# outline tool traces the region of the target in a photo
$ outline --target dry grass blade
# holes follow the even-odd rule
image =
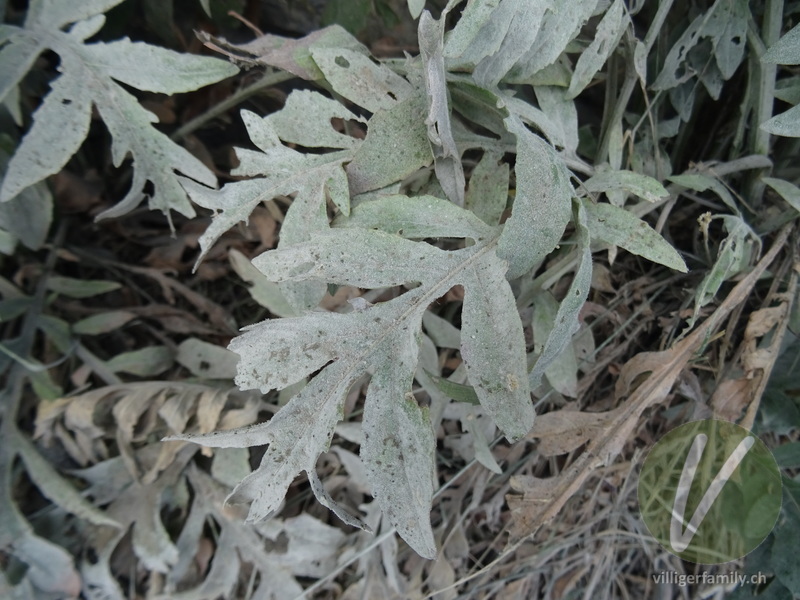
[[[740,281],[720,305],[700,326],[669,350],[637,356],[623,368],[623,378],[627,375],[632,379],[635,375],[650,371],[646,379],[636,388],[616,411],[615,418],[609,421],[603,434],[594,438],[583,453],[557,477],[552,479],[526,478],[512,478],[512,487],[516,493],[507,496],[513,519],[510,542],[518,542],[530,536],[538,527],[554,518],[572,495],[578,491],[587,479],[598,467],[609,464],[620,452],[638,425],[643,411],[663,400],[668,394],[681,372],[696,353],[712,335],[714,331],[733,309],[747,298],[757,281],[783,248],[791,231],[791,227],[786,227],[780,232],[771,248],[747,276]],[[631,369],[636,369],[637,373],[631,373]]]

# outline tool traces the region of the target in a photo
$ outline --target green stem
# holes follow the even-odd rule
[[[265,89],[296,77],[292,74],[284,71],[273,71],[267,73],[259,80],[247,87],[241,89],[223,101],[211,107],[205,112],[186,123],[171,135],[171,139],[176,141],[185,137],[201,127],[206,123]]]

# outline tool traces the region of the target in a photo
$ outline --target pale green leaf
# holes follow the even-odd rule
[[[565,98],[570,99],[574,98],[584,90],[609,57],[617,47],[628,21],[625,14],[623,0],[615,0],[598,25],[594,38],[588,47],[580,54]]]
[[[763,176],[762,181],[768,185],[774,190],[793,208],[800,213],[800,188],[793,184],[785,180]]]
[[[447,320],[427,310],[422,317],[423,324],[428,335],[433,342],[440,348],[445,348],[460,349],[461,345],[461,332]]]
[[[418,239],[440,237],[471,238],[477,241],[488,238],[494,231],[470,212],[460,208],[445,200],[432,196],[420,196],[388,195],[369,202],[364,202],[355,207],[348,218],[339,218],[334,221],[334,227],[377,229],[411,239]]]
[[[233,247],[228,254],[231,265],[238,275],[245,281],[252,284],[248,290],[253,299],[277,317],[290,317],[298,315],[282,294],[278,285],[270,281],[240,252]]]
[[[549,384],[562,395],[570,397],[577,397],[577,363],[573,344],[569,343],[546,369],[544,374]],[[556,320],[559,304],[549,291],[542,291],[533,298],[534,312],[532,323],[534,342],[534,353],[539,354],[543,351],[545,344],[551,333]]]
[[[508,201],[509,177],[509,165],[501,161],[503,155],[498,152],[486,151],[472,172],[465,198],[465,204],[467,208],[489,225],[495,226],[499,223]]]
[[[499,4],[501,0],[470,0],[464,9],[459,20],[454,28],[448,32],[444,47],[444,55],[449,58],[459,57],[471,48],[478,44],[486,44],[487,48],[481,56],[482,57],[497,51],[501,40],[497,40],[498,34],[489,35],[488,30],[483,30],[484,26],[488,21]]]
[[[0,50],[0,99],[5,99],[12,89],[16,88],[18,84],[33,65],[39,55],[44,49],[44,45],[36,37],[28,35],[16,28],[12,28],[20,33],[9,35],[10,39]]]
[[[208,17],[212,17],[211,11],[210,0],[199,0],[199,2],[204,11]]]
[[[712,16],[707,25],[707,29],[712,41],[716,63],[723,79],[726,80],[731,78],[742,61],[746,45],[748,22],[750,15],[748,0],[718,0],[714,7]]]
[[[768,120],[760,126],[762,130],[774,135],[789,137],[800,137],[800,104]]]
[[[384,187],[404,178],[422,167],[429,165],[433,160],[425,123],[426,107],[421,98],[414,97],[403,102],[395,103],[391,109],[379,112],[370,120],[367,136],[356,152],[354,158],[346,167],[352,195],[354,195]]]
[[[344,97],[374,113],[378,111],[392,108],[397,102],[401,102],[413,96],[414,89],[407,81],[386,66],[375,64],[370,58],[359,52],[347,49],[323,48],[312,46],[310,50],[312,57],[333,89]]]
[[[407,1],[409,11],[413,19],[417,19],[422,12],[425,5],[425,0],[409,0]]]
[[[25,24],[26,28],[60,29],[65,25],[90,18],[105,12],[123,2],[125,0],[82,0],[79,4],[62,0],[41,0],[32,3],[27,15]]]
[[[506,222],[498,243],[497,255],[509,261],[508,277],[513,279],[521,276],[536,266],[553,250],[560,240],[570,216],[570,207],[573,190],[569,180],[569,174],[563,162],[546,142],[526,129],[518,120],[509,118],[506,122],[509,130],[517,136],[517,161],[515,166],[517,185],[512,215]]]
[[[195,157],[152,126],[158,119],[140,106],[137,99],[114,81],[118,80],[142,89],[168,92],[185,91],[215,82],[236,72],[236,68],[224,61],[205,57],[188,56],[126,40],[108,43],[84,44],[83,40],[97,32],[105,19],[100,13],[119,3],[115,0],[91,0],[76,8],[65,2],[44,2],[32,5],[27,16],[26,25],[0,53],[0,73],[7,74],[8,87],[0,88],[0,96],[5,95],[24,72],[20,65],[27,69],[41,49],[49,48],[59,55],[61,76],[53,83],[51,91],[34,114],[34,123],[10,163],[11,177],[6,178],[0,191],[0,199],[9,200],[25,188],[60,170],[79,147],[86,136],[93,105],[97,110],[112,135],[112,160],[119,167],[127,157],[132,158],[134,173],[130,191],[116,206],[103,213],[99,217],[119,216],[131,210],[145,198],[143,191],[149,181],[154,191],[148,204],[167,213],[173,209],[187,216],[194,216],[194,212],[177,180],[175,170],[208,185],[214,185],[216,180],[212,172]],[[61,30],[62,25],[76,23],[68,33]],[[53,137],[52,131],[59,131],[60,135]]]
[[[419,43],[424,75],[424,82],[428,101],[427,132],[433,150],[436,175],[447,197],[458,206],[464,206],[464,195],[465,179],[460,155],[453,137],[451,126],[444,61],[442,52],[444,19],[436,20],[425,10],[419,22]]]
[[[43,182],[35,185],[28,187],[10,201],[0,204],[0,230],[5,230],[12,239],[15,247],[17,239],[30,249],[37,250],[44,244],[52,221],[53,205],[53,199],[47,186]],[[7,172],[8,156],[0,149],[0,172],[4,176]]]
[[[537,100],[542,111],[558,131],[559,146],[563,147],[564,152],[568,157],[576,154],[579,142],[578,125],[578,115],[574,101],[567,99],[565,89],[554,86],[536,86],[534,90]]]
[[[113,332],[119,329],[132,320],[136,318],[136,314],[126,311],[111,311],[90,316],[77,322],[72,325],[72,331],[77,334],[86,335],[96,335]]]
[[[353,149],[358,146],[360,140],[335,130],[331,125],[331,119],[355,120],[366,124],[366,120],[354,114],[340,103],[324,96],[317,92],[306,90],[294,90],[287,99],[283,109],[265,118],[281,140],[311,148]],[[309,128],[310,122],[320,125]]]
[[[26,471],[43,495],[56,505],[68,512],[95,525],[102,525],[121,528],[120,524],[100,510],[96,508],[79,493],[74,486],[65,480],[37,450],[25,436],[16,432],[13,445],[25,463]]]
[[[776,82],[775,97],[780,100],[795,105],[800,103],[800,76],[792,76],[780,80]]]
[[[377,230],[351,229],[347,228],[317,233],[313,241],[291,245],[286,248],[267,252],[253,259],[253,264],[269,279],[274,281],[301,280],[310,280],[369,288],[388,287],[427,279],[426,271],[454,263],[450,254],[431,245],[409,241],[396,235]]]
[[[483,57],[477,64],[474,71],[475,80],[483,87],[492,88],[496,86],[516,63],[530,50],[532,45],[535,44],[547,11],[553,9],[553,2],[545,0],[538,0],[534,2],[527,0],[505,0],[495,11],[491,20],[498,18],[505,32],[502,40],[497,51]],[[507,18],[508,26],[504,27]]]
[[[800,25],[796,25],[765,52],[761,59],[762,62],[769,63],[787,65],[795,65],[800,64]]]
[[[517,61],[517,65],[510,74],[518,78],[531,78],[538,72],[556,62],[559,56],[566,50],[569,43],[576,37],[586,20],[590,18],[598,4],[598,0],[576,0],[572,2],[548,2],[550,6],[536,37],[528,51]]]
[[[84,93],[85,83],[78,79],[62,75],[51,84],[51,90],[40,107],[34,115],[34,122],[11,159],[0,192],[0,201],[5,202],[13,198],[26,188],[61,170],[70,158],[78,149],[88,133],[91,117],[92,100]],[[59,135],[53,135],[53,131],[58,131]]]
[[[692,76],[692,71],[683,67],[690,50],[695,47],[700,40],[705,22],[709,15],[698,15],[675,42],[664,60],[664,66],[651,87],[655,90],[669,90],[689,80]]]
[[[715,263],[705,276],[695,292],[695,310],[690,325],[694,323],[698,317],[701,308],[713,300],[723,283],[740,272],[748,266],[752,257],[760,251],[761,241],[744,220],[737,216],[729,215],[720,216],[728,233],[720,245]]]
[[[236,74],[239,69],[229,62],[216,58],[179,53],[140,42],[131,42],[128,38],[109,43],[97,43],[86,45],[82,50],[90,69],[99,71],[111,78],[141,90],[166,94],[172,94],[190,91],[206,86]]]
[[[50,276],[47,280],[47,288],[52,291],[73,298],[86,298],[110,292],[121,288],[121,284],[113,281],[76,279],[62,276]]]
[[[417,553],[426,558],[434,559],[437,551],[430,523],[435,469],[435,437],[427,410],[421,408],[409,390],[417,362],[417,343],[414,330],[395,333],[396,339],[391,341],[391,350],[382,357],[367,390],[363,420],[364,443],[361,448],[361,456],[373,491],[390,523]]]
[[[735,214],[739,214],[739,209],[731,193],[719,179],[702,173],[689,173],[669,177],[668,180],[681,186],[701,192],[708,190],[713,191]]]
[[[668,191],[656,180],[646,175],[625,170],[605,171],[595,174],[583,183],[583,187],[590,193],[605,193],[617,191],[629,192],[649,202],[655,202],[669,195]]]
[[[592,240],[600,240],[625,249],[632,253],[681,272],[687,272],[687,268],[683,260],[675,249],[660,235],[645,222],[626,210],[609,204],[592,202],[583,200],[583,204],[587,219],[586,223]]]
[[[462,402],[477,405],[481,403],[473,387],[468,385],[461,384],[442,377],[429,374],[429,377],[439,390],[439,391],[457,402]]]
[[[236,354],[225,348],[194,338],[188,338],[179,344],[175,360],[190,371],[195,376],[207,379],[234,379],[236,372],[236,367],[239,358]]]
[[[122,372],[143,377],[150,377],[160,374],[172,367],[173,359],[172,353],[168,348],[161,346],[151,346],[119,354],[107,361],[106,365],[113,372]]]
[[[464,270],[465,297],[462,311],[461,352],[469,379],[484,408],[511,442],[525,435],[533,425],[534,411],[530,398],[525,357],[525,343],[513,293],[505,281],[503,264],[501,260],[490,255],[484,260],[471,265]]]
[[[529,375],[531,389],[535,389],[540,384],[541,378],[550,366],[561,354],[566,346],[571,343],[572,337],[579,328],[579,314],[586,300],[591,285],[592,271],[592,264],[590,244],[591,240],[589,229],[586,224],[588,219],[585,212],[583,203],[577,202],[575,225],[577,236],[577,264],[576,271],[564,298],[559,305],[552,329]]]

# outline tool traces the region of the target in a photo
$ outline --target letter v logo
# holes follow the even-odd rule
[[[688,548],[698,529],[725,485],[735,470],[755,443],[755,439],[749,436],[741,440],[712,481],[695,510],[684,531],[682,526],[685,521],[686,505],[691,487],[699,463],[708,440],[708,436],[701,433],[696,436],[691,447],[682,471],[675,497],[670,525],[670,543],[676,552],[682,552]]]

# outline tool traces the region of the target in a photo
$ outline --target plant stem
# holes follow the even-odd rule
[[[265,89],[296,77],[287,71],[272,71],[267,73],[260,79],[254,83],[241,89],[223,101],[211,107],[205,112],[191,120],[178,129],[171,135],[171,139],[176,141],[182,139],[202,126],[207,122],[224,113],[254,95]]]
[[[760,40],[751,19],[747,37],[755,57],[750,61],[755,74],[752,82],[757,86],[755,94],[750,149],[753,154],[769,155],[771,138],[769,133],[761,129],[761,125],[772,117],[777,69],[777,65],[761,63],[760,59],[764,52],[778,40],[781,31],[783,10],[783,0],[767,0],[764,7],[764,19],[762,24]],[[761,173],[757,172],[749,176],[746,195],[752,207],[757,210],[761,206],[764,186],[760,179]]]

